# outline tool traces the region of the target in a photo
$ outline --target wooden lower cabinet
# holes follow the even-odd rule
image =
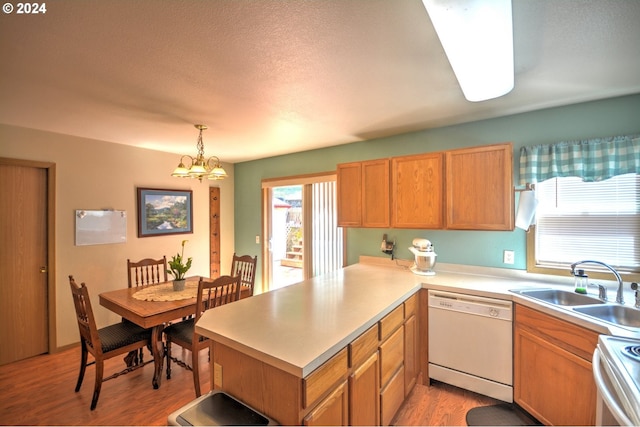
[[[596,389],[591,366],[591,355],[597,344],[597,333],[520,305],[516,303],[516,319],[514,331],[514,401],[545,425],[595,425]]]
[[[415,385],[417,379],[419,368],[418,339],[417,330],[417,320],[414,314],[405,321],[404,330],[404,346],[405,388],[405,398]]]
[[[340,426],[347,425],[349,417],[348,396],[348,390],[347,381],[340,385],[327,397],[318,404],[304,419],[304,425],[313,426]]]
[[[418,292],[404,302],[404,314],[405,318],[404,329],[404,355],[405,377],[405,398],[413,388],[417,380],[420,369],[419,338],[418,334],[420,309],[419,308],[419,295]]]
[[[391,378],[386,386],[382,390],[380,394],[381,420],[381,425],[385,426],[389,426],[394,416],[404,401],[404,366],[400,366],[400,367]]]
[[[381,387],[384,387],[395,374],[400,367],[404,362],[404,330],[402,326],[380,345],[380,379]]]
[[[304,407],[307,408],[315,402],[335,384],[347,376],[348,368],[348,348],[343,349],[309,375],[303,381]]]
[[[381,390],[380,394],[381,422],[382,425],[389,425],[392,419],[404,400],[405,394],[404,341],[404,325],[400,325],[400,327],[385,341],[380,346],[380,378]]]
[[[414,384],[419,373],[417,330],[418,297],[413,295],[405,304],[401,304],[304,378],[301,378],[216,341],[211,341],[212,366],[211,381],[215,386],[284,425],[389,425]]]
[[[380,384],[379,379],[379,361],[378,352],[376,351],[361,365],[355,369],[353,373],[349,378],[349,425],[356,426],[362,426],[366,425],[373,426],[380,424],[379,395]]]

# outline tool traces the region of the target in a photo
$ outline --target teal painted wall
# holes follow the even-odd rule
[[[566,140],[584,139],[640,132],[640,94],[548,109],[382,138],[235,164],[235,247],[237,253],[260,254],[260,246],[255,243],[255,235],[261,235],[261,179],[290,176],[335,170],[338,163],[404,155],[505,142],[514,142],[514,184],[518,184],[518,163],[520,147]],[[414,237],[428,238],[434,244],[439,262],[503,268],[526,269],[526,237],[524,231],[517,229],[511,232],[378,229],[349,228],[347,234],[347,264],[357,263],[360,255],[383,256],[379,248],[384,232],[397,243],[396,258],[413,259],[413,255],[407,249]],[[507,266],[502,263],[502,254],[505,249],[515,250],[515,265]],[[257,276],[261,275],[262,266],[260,261]]]

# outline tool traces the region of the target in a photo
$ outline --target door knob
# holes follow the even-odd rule
[[[40,272],[43,273],[47,273],[47,267],[45,266],[41,266],[40,268]]]

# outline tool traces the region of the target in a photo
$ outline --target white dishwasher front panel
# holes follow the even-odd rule
[[[445,380],[431,375],[432,365],[434,373],[447,371],[447,378],[458,375],[468,381],[468,376],[478,377],[479,381],[485,381],[498,383],[511,387],[513,382],[512,371],[512,302],[437,291],[429,291],[429,306],[428,310],[429,326],[428,334],[430,374],[431,378]]]

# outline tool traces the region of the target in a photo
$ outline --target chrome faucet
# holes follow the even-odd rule
[[[599,261],[589,260],[579,261],[571,264],[571,274],[575,276],[575,267],[581,264],[588,263],[594,263],[603,266],[612,272],[616,278],[618,283],[618,287],[616,297],[616,302],[620,304],[624,304],[623,291],[623,281],[620,275],[614,268],[607,264]]]

